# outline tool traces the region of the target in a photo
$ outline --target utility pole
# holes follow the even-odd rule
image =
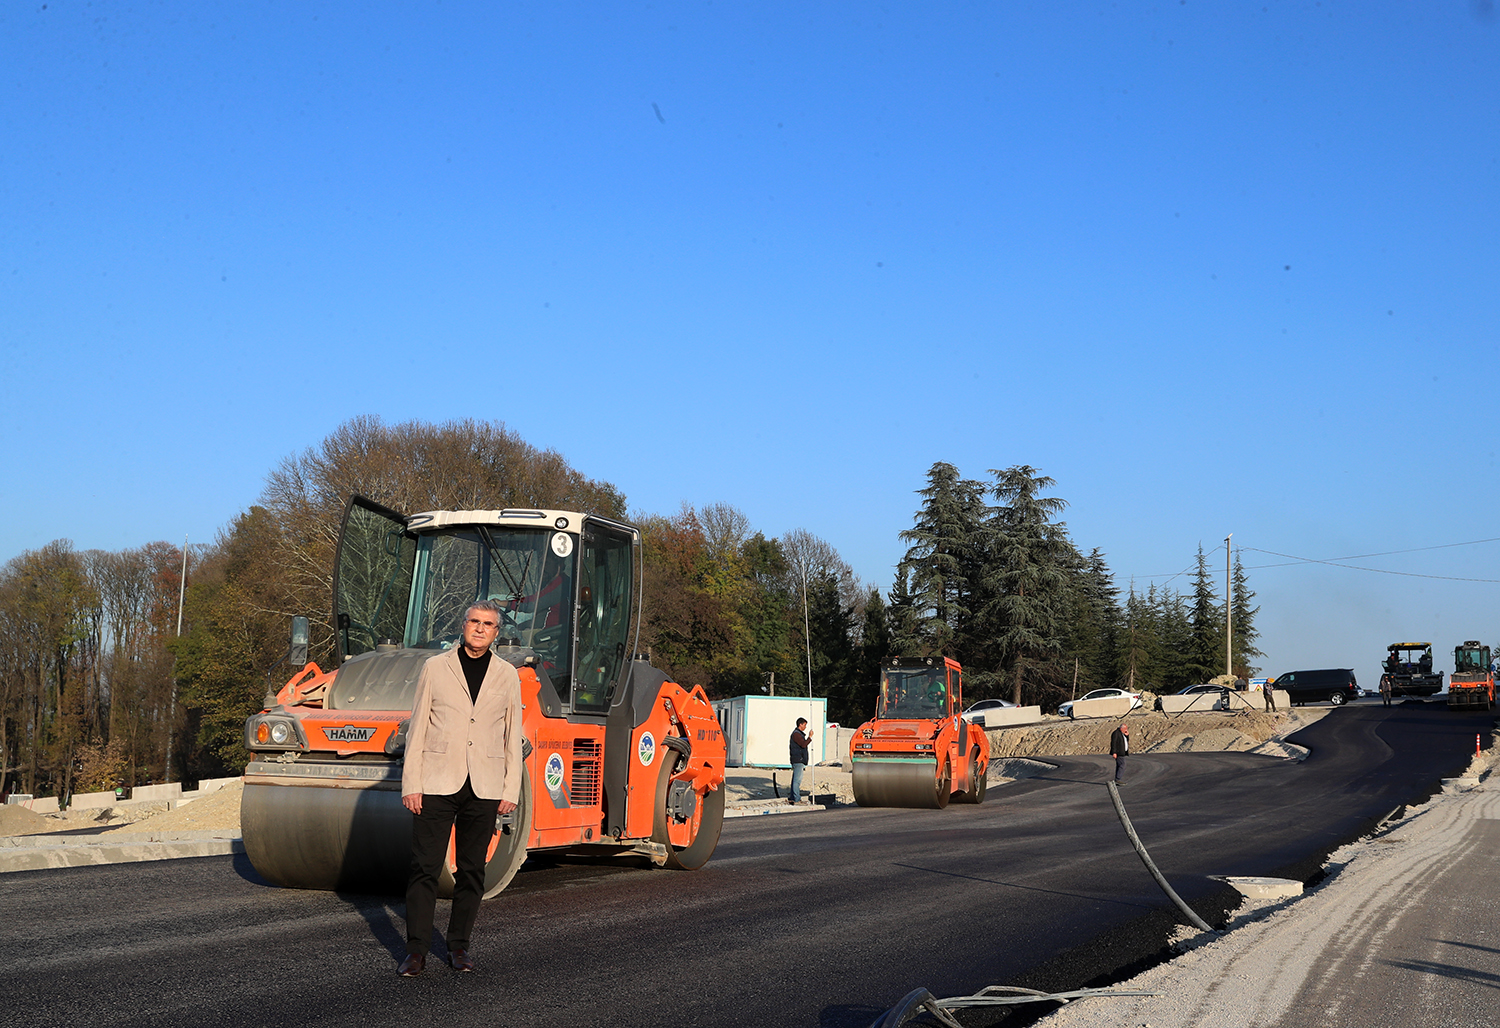
[[[175,652],[171,670],[168,734],[164,774],[165,782],[169,784],[172,779],[171,758],[174,738],[175,706],[175,673],[176,657]],[[175,636],[180,638],[182,623],[188,552],[188,535],[184,536],[183,556],[179,588],[179,604]]]
[[[808,592],[806,554],[804,553],[801,563],[804,597],[804,635],[806,647],[808,690],[808,698],[812,700],[812,676],[809,621],[808,608]]]
[[[1226,674],[1233,676],[1232,661],[1232,588],[1231,565],[1231,548],[1232,532],[1226,538]]]

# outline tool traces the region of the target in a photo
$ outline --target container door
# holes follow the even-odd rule
[[[379,642],[403,643],[415,558],[415,536],[406,530],[407,517],[357,495],[350,500],[343,519],[337,549],[333,584],[336,646],[340,663],[352,656],[374,650]]]

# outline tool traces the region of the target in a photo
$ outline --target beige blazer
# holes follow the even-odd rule
[[[467,777],[476,797],[518,802],[522,777],[522,713],[519,678],[514,666],[492,653],[477,704],[472,700],[459,658],[460,644],[424,663],[408,728],[402,781],[402,794],[450,795],[459,791]]]

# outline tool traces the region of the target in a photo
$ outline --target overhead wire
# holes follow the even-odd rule
[[[1310,558],[1244,545],[1237,547],[1240,552],[1253,552],[1281,558],[1285,562],[1244,566],[1243,571],[1260,570],[1309,564],[1315,564],[1389,575],[1447,581],[1454,581],[1487,584],[1500,584],[1500,580],[1399,571],[1344,563],[1348,561],[1500,542],[1500,536],[1467,541],[1350,555],[1324,559]],[[1144,576],[1131,576],[1133,581],[1137,577],[1150,581],[1165,579],[1161,584],[1165,586],[1175,579],[1190,573],[1196,568],[1195,564],[1175,573]],[[1216,556],[1222,545],[1204,556]]]

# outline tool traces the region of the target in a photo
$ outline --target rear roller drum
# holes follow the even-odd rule
[[[706,793],[698,793],[688,781],[672,782],[672,775],[679,771],[687,759],[674,749],[663,746],[668,759],[658,776],[655,796],[653,842],[664,844],[667,852],[665,866],[680,870],[696,870],[706,863],[716,848],[722,827],[725,807],[725,791],[723,786]]]
[[[971,804],[979,804],[983,802],[987,791],[987,765],[981,765],[977,753],[970,758],[969,771],[969,789],[964,792],[955,794],[953,798],[955,802]]]
[[[501,815],[492,841],[486,868],[483,898],[489,899],[501,892],[510,882],[526,859],[527,847],[532,821],[532,792],[529,771],[523,766],[521,789],[516,809],[510,816]],[[445,867],[444,881],[438,886],[444,895],[451,895],[452,885],[451,872]]]

